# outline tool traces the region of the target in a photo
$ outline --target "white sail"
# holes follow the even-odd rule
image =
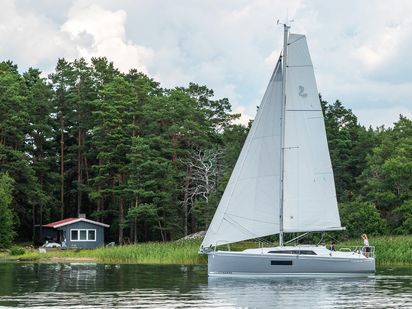
[[[280,225],[281,155],[281,138],[284,133],[283,190],[283,232],[299,232],[337,230],[342,229],[338,211],[333,173],[328,147],[323,117],[312,64],[304,35],[290,34],[288,40],[288,52],[285,93],[286,99],[284,132],[282,132],[281,119],[283,78],[281,61],[279,60],[272,76],[253,124],[216,212],[202,243],[202,247],[220,245],[280,233]]]
[[[286,82],[285,131],[284,172],[284,191],[283,216],[284,232],[320,231],[342,229],[338,211],[333,173],[327,142],[323,116],[321,108],[312,64],[305,35],[289,34]]]
[[[223,195],[215,214],[202,243],[202,247],[207,247],[231,243],[278,233],[279,229],[280,170],[281,132],[280,120],[282,95],[282,69],[280,59],[273,73],[257,114]]]

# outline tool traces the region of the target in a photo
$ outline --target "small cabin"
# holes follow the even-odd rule
[[[69,248],[77,248],[92,249],[100,246],[104,246],[104,229],[109,227],[109,225],[99,222],[87,219],[82,215],[78,218],[68,218],[47,224],[42,226],[42,238],[49,241],[61,243],[65,242],[66,246]]]

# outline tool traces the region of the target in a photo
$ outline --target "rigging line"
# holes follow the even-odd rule
[[[226,212],[226,214],[231,216],[243,219],[250,221],[258,222],[261,223],[274,224],[274,222],[269,222],[260,220],[252,219],[244,217],[237,215],[236,215]]]
[[[264,239],[263,239],[255,234],[251,232],[246,228],[244,227],[239,223],[235,221],[228,220],[228,219],[224,217],[223,220],[227,221],[230,224],[236,228],[240,229],[242,232],[242,229],[245,234],[249,234],[252,238],[260,241],[264,243],[272,244],[272,243]]]
[[[228,220],[228,218],[224,217],[223,216],[223,220],[227,221],[230,224],[236,228],[241,230],[242,231],[246,234],[248,234],[252,236],[252,238],[254,238],[258,237],[257,235],[250,231],[246,228],[237,222],[233,220]]]
[[[223,218],[223,220],[225,220],[230,224],[236,228],[240,229],[241,231],[242,229],[245,234],[249,234],[252,238],[257,240],[263,243],[269,244],[271,245],[272,243],[263,238],[258,236],[250,231],[239,223],[235,221],[228,220],[227,218]]]

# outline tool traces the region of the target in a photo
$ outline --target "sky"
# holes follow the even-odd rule
[[[291,32],[306,34],[319,90],[326,101],[333,102],[338,99],[356,114],[361,124],[374,127],[383,125],[390,126],[399,119],[399,113],[412,119],[412,1],[406,0],[343,1],[265,0],[202,0],[102,0],[98,1],[84,0],[0,0],[0,61],[11,60],[23,71],[31,67],[40,68],[45,75],[53,71],[59,57],[73,60],[80,57],[88,59],[97,56],[105,56],[124,72],[134,67],[161,83],[163,87],[187,86],[189,82],[205,85],[214,90],[216,98],[228,97],[235,112],[242,113],[241,122],[246,123],[248,119],[253,119],[283,44],[283,28],[276,25],[276,19],[293,19]]]

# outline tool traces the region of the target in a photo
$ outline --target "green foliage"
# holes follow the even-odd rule
[[[389,129],[381,133],[381,142],[371,153],[367,158],[368,165],[363,172],[359,180],[362,187],[362,195],[363,199],[373,202],[388,221],[392,232],[403,234],[411,232],[410,225],[411,220],[408,212],[410,208],[412,197],[412,121],[406,118],[401,116],[398,122],[395,124],[393,129]]]
[[[134,207],[129,209],[127,217],[131,220],[136,219],[140,222],[153,222],[156,218],[157,216],[157,212],[155,207],[151,204],[141,204],[137,206],[139,207]]]
[[[11,207],[12,197],[13,180],[6,174],[0,174],[0,248],[6,248],[10,247],[15,236],[14,225],[14,218],[13,211]]]
[[[394,230],[399,234],[403,234],[407,235],[408,234],[412,234],[412,200],[409,200],[404,202],[401,206],[395,208],[394,213],[398,215],[399,215],[399,221],[402,223]]]
[[[341,219],[341,224],[346,227],[346,231],[344,233],[347,237],[354,238],[359,237],[364,233],[371,235],[383,235],[386,231],[386,222],[380,217],[380,213],[373,204],[365,202],[357,201],[350,202],[339,204],[339,211]]]
[[[12,246],[10,249],[10,255],[15,256],[17,256],[25,254],[25,249],[22,247],[16,246]]]
[[[111,224],[108,241],[125,242],[160,241],[173,240],[207,227],[219,202],[246,137],[249,127],[232,123],[241,115],[232,113],[230,102],[225,98],[215,98],[212,89],[192,83],[187,86],[170,89],[161,88],[159,83],[134,69],[124,74],[105,58],[93,58],[90,64],[82,58],[71,61],[59,58],[53,73],[44,79],[39,69],[31,68],[21,74],[12,61],[0,62],[0,174],[8,174],[14,181],[11,196],[1,207],[12,215],[0,216],[6,223],[0,227],[10,232],[7,241],[0,243],[9,245],[14,235],[19,240],[36,239],[38,225],[83,213],[96,220]],[[361,232],[411,234],[412,136],[411,120],[402,116],[393,128],[367,129],[359,124],[355,115],[338,100],[332,104],[322,100],[329,146],[343,222],[352,236]],[[194,152],[203,153],[210,150],[218,150],[219,156],[215,163],[219,170],[213,174],[213,184],[205,195],[188,196],[200,182],[193,174],[195,170],[188,165]],[[358,226],[365,218],[368,226]],[[6,228],[7,222],[13,222],[13,227]]]
[[[377,143],[376,133],[371,129],[368,130],[359,124],[356,117],[350,109],[346,109],[339,100],[332,104],[321,99],[321,104],[323,109],[325,120],[325,124],[331,159],[334,172],[337,195],[339,202],[343,202],[350,201],[359,194],[359,187],[356,183],[355,179],[359,176],[366,167],[367,163],[366,156]]]

